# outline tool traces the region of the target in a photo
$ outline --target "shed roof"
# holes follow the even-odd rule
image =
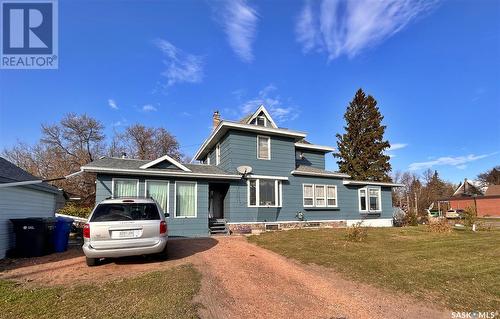
[[[14,164],[2,157],[0,157],[0,183],[7,183],[18,182],[31,181],[42,180],[42,178],[33,175]],[[60,191],[55,187],[45,182],[37,184],[29,185],[31,188],[35,188],[39,190],[52,192],[53,193],[59,193]]]

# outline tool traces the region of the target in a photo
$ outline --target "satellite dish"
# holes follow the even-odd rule
[[[252,167],[243,165],[244,166],[241,166],[237,167],[237,171],[241,174],[246,175],[244,174],[248,174],[252,172]]]

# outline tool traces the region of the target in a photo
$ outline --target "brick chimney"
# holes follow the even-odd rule
[[[221,121],[220,114],[218,110],[216,110],[213,114],[213,129],[214,129],[218,126]]]

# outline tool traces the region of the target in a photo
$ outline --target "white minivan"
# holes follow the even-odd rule
[[[88,266],[94,266],[102,258],[112,258],[139,255],[157,254],[166,259],[168,236],[166,218],[161,208],[156,201],[150,198],[119,198],[103,200],[95,207],[83,229],[84,244],[82,248],[85,255]]]

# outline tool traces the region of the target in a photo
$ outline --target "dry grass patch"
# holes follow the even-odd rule
[[[288,257],[296,259],[304,263],[310,263],[333,268],[351,278],[393,290],[406,292],[418,298],[447,306],[452,310],[487,311],[500,309],[500,231],[495,230],[488,232],[454,231],[450,233],[440,233],[430,232],[424,225],[419,227],[370,229],[369,237],[363,242],[350,243],[345,241],[345,229],[300,230],[267,233],[250,237],[249,241]]]
[[[151,273],[133,278],[113,281],[102,284],[81,285],[68,288],[61,286],[46,288],[36,288],[23,285],[10,281],[0,280],[0,318],[160,318],[197,318],[197,310],[191,299],[199,292],[201,276],[193,267],[188,265]]]

